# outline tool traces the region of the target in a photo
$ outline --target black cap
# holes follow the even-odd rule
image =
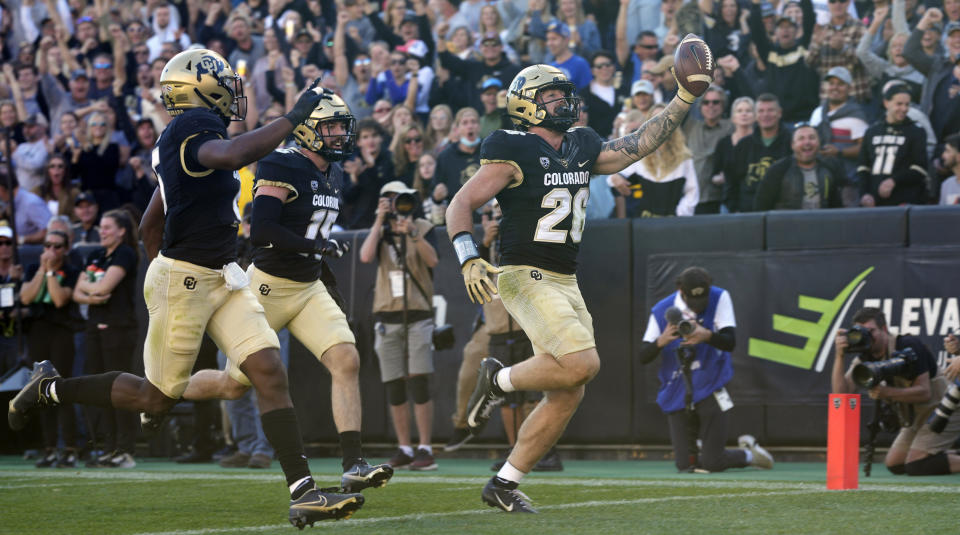
[[[79,205],[82,202],[88,202],[92,204],[98,204],[96,199],[92,192],[86,191],[81,193],[76,197],[75,201],[75,205]]]
[[[790,24],[795,27],[799,27],[796,21],[789,17],[781,16],[776,21],[775,25],[778,26],[782,23],[786,23]]]
[[[689,306],[691,301],[702,303],[709,299],[710,289],[713,280],[705,269],[698,267],[691,267],[684,270],[677,279],[677,284],[684,296],[685,300]]]

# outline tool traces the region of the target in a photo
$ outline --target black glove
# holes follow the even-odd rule
[[[316,253],[325,256],[329,256],[335,258],[340,258],[349,251],[350,247],[349,242],[330,239],[319,238],[316,243]]]
[[[322,79],[318,77],[299,98],[292,110],[284,115],[295,127],[307,119],[319,103],[324,99],[329,99],[332,94],[329,90],[315,91]]]

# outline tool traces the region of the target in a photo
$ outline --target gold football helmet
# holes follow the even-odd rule
[[[350,155],[353,151],[356,134],[356,121],[344,100],[339,96],[325,89],[325,96],[305,121],[294,128],[293,134],[298,144],[307,149],[318,153],[329,161],[339,161]],[[343,128],[342,133],[324,129],[320,125],[327,124],[328,129],[333,128],[333,123],[341,123]]]
[[[243,121],[246,115],[246,98],[243,94],[242,81],[223,57],[216,52],[206,49],[191,49],[180,53],[169,60],[162,71],[160,78],[161,93],[165,107],[170,115],[177,115],[188,109],[195,108],[208,108],[218,113],[226,120]]]
[[[516,126],[524,129],[534,126],[539,126],[557,131],[566,131],[575,123],[579,116],[580,101],[576,94],[575,86],[560,69],[549,65],[540,64],[528,67],[519,72],[513,80],[507,92],[507,113]],[[548,113],[545,103],[537,100],[538,93],[547,89],[558,89],[564,92],[563,105],[557,107],[552,114]]]

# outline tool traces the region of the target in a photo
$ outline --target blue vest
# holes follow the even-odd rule
[[[693,402],[697,403],[727,384],[733,376],[731,356],[729,352],[719,350],[706,343],[696,344],[695,360],[692,366]],[[657,395],[657,402],[666,414],[684,409],[685,386],[677,354],[677,349],[682,339],[676,339],[661,350],[661,364],[658,374],[661,385]],[[697,320],[707,329],[713,331],[715,313],[720,297],[724,290],[711,285],[708,305],[704,313],[698,315]],[[666,310],[673,305],[677,296],[676,291],[656,304],[651,311],[662,332],[666,329],[667,323],[665,316]]]

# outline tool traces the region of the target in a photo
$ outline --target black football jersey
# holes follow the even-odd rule
[[[581,127],[567,130],[560,152],[556,151],[547,141],[535,134],[510,130],[497,130],[484,139],[481,149],[481,164],[500,162],[509,163],[521,171],[523,177],[498,193],[496,197],[504,215],[500,225],[501,259],[502,265],[529,265],[564,274],[573,274],[576,269],[578,251],[584,228],[591,170],[600,152],[602,140],[592,128]]]
[[[342,200],[343,170],[339,163],[331,162],[326,173],[321,172],[314,163],[296,149],[277,149],[259,162],[253,187],[255,191],[261,184],[287,188],[290,192],[281,212],[280,223],[283,227],[296,234],[313,240],[320,236],[328,238],[332,227],[339,214]],[[259,269],[274,276],[301,282],[310,282],[320,279],[322,264],[322,255],[284,251],[268,247],[256,247],[253,254],[253,263]]]
[[[159,137],[152,153],[152,166],[158,178],[165,215],[165,223],[161,253],[167,257],[218,270],[236,258],[236,243],[240,217],[237,206],[240,189],[240,178],[236,171],[209,169],[200,165],[196,157],[198,148],[204,141],[228,138],[223,120],[215,112],[205,109],[191,109],[173,118]]]

